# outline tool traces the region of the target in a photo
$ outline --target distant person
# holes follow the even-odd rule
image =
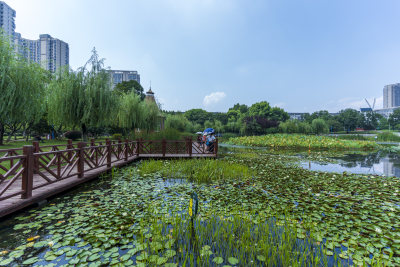
[[[204,145],[207,145],[207,134],[205,134],[207,133],[203,134],[202,139],[202,145],[204,148]]]
[[[202,145],[202,140],[203,142],[202,135],[201,134],[197,134],[197,143],[198,141],[199,145]]]
[[[214,133],[211,133],[207,138],[207,150],[210,152],[214,152],[214,145],[216,138]]]

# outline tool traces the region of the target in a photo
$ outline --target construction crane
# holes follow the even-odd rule
[[[372,108],[368,100],[365,98],[365,100],[372,112],[374,112],[375,102],[376,104],[376,99],[375,97],[373,103]]]

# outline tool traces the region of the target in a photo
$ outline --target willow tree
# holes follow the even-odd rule
[[[8,126],[10,131],[9,140],[14,133],[11,129],[16,129],[15,125],[20,125],[25,129],[31,127],[41,119],[45,111],[46,106],[45,105],[46,93],[45,88],[47,84],[48,80],[47,72],[35,63],[28,63],[24,60],[18,60],[16,63],[11,73],[11,78],[15,86],[14,96],[15,102],[15,106],[18,110],[18,112],[9,117],[6,123]]]
[[[116,97],[112,94],[110,77],[109,73],[103,68],[104,64],[104,59],[99,59],[97,52],[93,48],[91,57],[87,63],[76,72],[65,70],[57,75],[53,82],[49,86],[50,92],[48,100],[49,114],[50,121],[54,123],[62,123],[67,126],[81,128],[84,139],[87,140],[87,129],[89,126],[98,127],[110,125],[112,120],[112,115],[116,105]]]
[[[13,98],[13,94],[15,90],[15,85],[12,81],[11,77],[11,73],[13,66],[15,60],[12,53],[12,50],[8,41],[3,34],[0,34],[0,145],[3,145],[3,140],[5,128],[5,121],[12,112],[14,107],[12,103],[8,102],[10,98]]]
[[[0,146],[3,142],[5,125],[20,124],[32,124],[38,121],[42,116],[44,108],[46,76],[45,71],[40,68],[37,64],[30,64],[23,60],[17,58],[12,49],[7,38],[0,34]]]
[[[136,128],[142,127],[145,123],[144,110],[144,106],[140,96],[134,92],[129,92],[131,93],[119,95],[118,107],[116,113],[116,120],[115,122],[116,126],[123,128],[125,130],[133,130]]]
[[[160,119],[160,110],[156,103],[152,101],[143,101],[144,108],[144,115],[143,113],[145,124],[141,127],[144,129],[148,132],[152,130],[156,129]]]

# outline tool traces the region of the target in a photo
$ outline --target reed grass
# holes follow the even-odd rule
[[[239,179],[244,178],[244,179],[252,177],[254,173],[251,169],[244,165],[221,160],[207,159],[192,159],[188,160],[174,160],[170,161],[154,160],[147,160],[142,162],[139,168],[139,173],[144,176],[153,174],[165,178],[186,178],[190,181],[194,181],[200,183],[208,183],[219,180]]]
[[[185,215],[177,215],[168,219],[162,217],[158,218],[154,217],[149,228],[149,232],[143,231],[139,238],[142,243],[148,243],[147,255],[155,254],[159,257],[166,257],[172,251],[176,253],[172,260],[186,266],[220,266],[224,265],[243,266],[328,266],[328,259],[321,246],[310,238],[300,240],[297,238],[298,230],[294,224],[289,223],[289,221],[277,223],[274,218],[262,219],[258,216],[241,214],[224,217],[215,215],[206,220],[199,218],[192,219]],[[164,239],[162,247],[168,249],[168,252],[154,251],[147,237],[151,236],[151,241]],[[150,265],[155,262],[148,258],[140,262]],[[340,259],[335,263],[340,265]]]

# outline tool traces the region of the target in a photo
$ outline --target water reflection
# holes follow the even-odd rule
[[[400,157],[398,154],[385,152],[380,151],[368,154],[360,154],[352,153],[346,154],[342,156],[332,157],[328,158],[333,159],[337,162],[333,163],[324,163],[309,161],[305,161],[301,162],[301,166],[308,169],[321,171],[336,172],[344,172],[344,171],[352,173],[370,174],[400,177]]]

